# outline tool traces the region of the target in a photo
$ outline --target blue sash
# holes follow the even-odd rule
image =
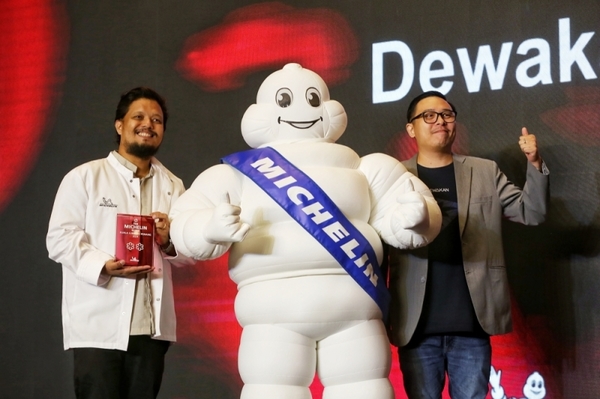
[[[374,251],[369,242],[347,218],[320,187],[310,178],[270,146],[236,153],[224,157],[221,161],[234,167],[252,180],[262,189],[326,249],[369,295],[381,309],[385,321],[387,317],[390,297]]]

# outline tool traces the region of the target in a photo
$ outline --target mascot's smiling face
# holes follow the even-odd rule
[[[295,101],[294,96],[294,92],[289,88],[283,87],[277,90],[275,101],[278,106],[284,110],[280,111],[283,113],[295,114],[295,110],[300,109],[297,113],[301,115],[301,108],[306,108],[301,98],[299,98]],[[324,117],[320,116],[317,119],[304,121],[302,120],[295,121],[278,118],[278,123],[286,123],[295,128],[302,129],[309,129],[314,126],[318,121],[322,122]],[[311,87],[306,90],[305,102],[315,109],[321,108],[321,95],[318,89]],[[294,102],[300,102],[300,106],[299,108]],[[292,112],[285,112],[287,109],[292,110]],[[310,113],[311,109],[307,109],[309,115]]]
[[[315,73],[296,64],[286,64],[284,68],[273,73],[265,79],[258,91],[256,104],[251,105],[243,116],[241,127],[243,137],[250,146],[254,148],[279,142],[291,142],[303,140],[318,140],[334,142],[343,134],[347,124],[346,114],[342,106],[336,101],[330,99],[328,89],[324,81]]]
[[[546,395],[546,391],[544,378],[537,372],[533,372],[528,378],[523,388],[524,397],[528,399],[543,399]]]

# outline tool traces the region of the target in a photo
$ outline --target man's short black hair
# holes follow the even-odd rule
[[[168,112],[165,99],[155,91],[153,89],[146,87],[136,87],[122,94],[115,113],[115,122],[123,119],[129,110],[130,106],[133,102],[143,98],[156,101],[161,108],[163,115],[163,126],[166,131],[168,116]],[[116,132],[116,138],[117,144],[120,144],[121,136]]]
[[[414,115],[413,114],[418,103],[422,100],[429,97],[438,97],[448,102],[452,109],[452,111],[457,112],[453,104],[449,102],[445,96],[441,93],[437,91],[428,91],[421,94],[416,97],[411,101],[407,110],[407,122],[411,123],[410,121]]]

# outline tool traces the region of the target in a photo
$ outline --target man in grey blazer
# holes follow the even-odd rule
[[[510,332],[512,328],[509,290],[503,253],[501,224],[503,218],[528,225],[537,225],[545,220],[548,197],[549,173],[539,154],[535,137],[524,128],[518,142],[527,160],[527,181],[522,189],[510,182],[494,161],[452,153],[452,145],[456,135],[456,109],[440,92],[430,91],[417,96],[408,107],[406,131],[417,142],[418,154],[404,163],[408,170],[419,177],[431,190],[442,210],[443,216],[442,230],[437,238],[426,247],[413,250],[390,249],[390,287],[392,298],[390,317],[390,339],[398,348],[405,389],[409,398],[440,399],[447,373],[450,384],[450,394],[453,399],[486,398],[491,362],[490,336]]]

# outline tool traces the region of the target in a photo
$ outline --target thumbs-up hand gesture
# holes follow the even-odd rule
[[[535,135],[529,133],[526,127],[522,127],[522,135],[520,136],[519,143],[521,149],[530,163],[531,163],[539,170],[541,170],[542,161],[538,151],[537,143]]]
[[[226,193],[221,200],[221,203],[214,208],[212,217],[209,220],[204,231],[204,238],[209,242],[215,244],[222,243],[239,242],[243,240],[251,225],[241,222],[240,218],[241,208],[230,203],[229,195]]]

